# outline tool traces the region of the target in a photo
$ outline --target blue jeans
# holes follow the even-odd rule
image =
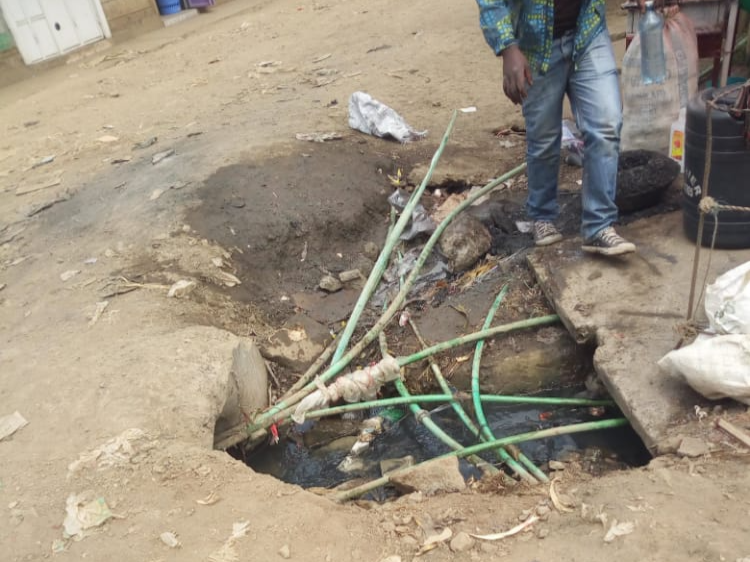
[[[582,195],[582,235],[586,240],[617,220],[617,208],[615,204],[616,182],[622,116],[618,74],[610,38],[606,30],[595,37],[575,65],[572,59],[574,33],[570,32],[553,42],[553,51],[548,72],[543,75],[535,74],[522,108],[527,130],[528,191],[527,214],[531,220],[553,221],[558,218],[559,209],[557,200],[560,154],[562,134],[561,127],[564,94],[568,95],[578,128],[583,133],[584,155]]]

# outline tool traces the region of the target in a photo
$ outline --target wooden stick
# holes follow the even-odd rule
[[[735,425],[724,419],[719,419],[716,423],[717,427],[718,427],[742,443],[747,447],[750,448],[750,434]]]

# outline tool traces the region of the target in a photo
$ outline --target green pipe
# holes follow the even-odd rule
[[[497,440],[491,429],[486,418],[480,396],[479,369],[485,340],[479,340],[476,345],[475,351],[472,364],[472,394],[475,413],[478,421],[480,425],[483,441],[490,441]],[[486,330],[490,328],[495,315],[506,295],[510,286],[506,284],[498,294],[491,307],[486,317],[482,328]],[[542,482],[547,482],[549,479],[525,454],[519,453],[518,459],[534,476]]]
[[[495,452],[499,460],[503,462],[521,478],[531,483],[537,483],[535,479],[503,449],[499,448]],[[482,440],[482,435],[477,427],[468,415],[459,401],[453,399],[450,403],[454,411],[471,433],[478,439]],[[430,366],[440,387],[446,395],[451,395],[451,390],[443,375],[441,369],[432,355],[429,359]],[[420,345],[424,348],[428,347],[415,322],[410,318],[409,323]]]
[[[484,196],[500,185],[524,171],[527,163],[523,163],[487,184],[456,207],[438,226],[426,243],[414,267],[394,300],[383,315],[358,343],[354,346],[340,359],[328,368],[319,378],[320,382],[325,383],[345,369],[352,360],[377,338],[379,334],[402,306],[424,263],[445,229],[456,216],[475,201]],[[284,401],[279,402],[256,418],[253,422],[247,426],[247,435],[260,440],[266,428],[276,421],[295,404],[317,388],[316,383],[312,382]]]
[[[436,438],[455,451],[461,450],[465,447],[446,433],[429,417],[429,413],[416,403],[412,402],[409,407],[416,420],[427,428]],[[478,468],[487,473],[492,475],[501,473],[498,469],[480,457],[475,455],[468,455],[467,459]],[[410,398],[411,396],[402,379],[398,377],[394,382],[396,389],[403,398]],[[383,357],[388,355],[385,333],[381,332],[379,336],[381,351]]]
[[[411,395],[407,397],[393,397],[364,402],[359,402],[310,411],[305,414],[305,419],[316,419],[350,412],[415,403],[443,403],[460,402],[461,398],[455,395],[447,395],[431,394],[429,395]],[[601,406],[610,407],[615,405],[613,401],[570,398],[560,398],[548,397],[480,395],[480,399],[485,403],[493,404],[514,405],[574,406],[578,407]]]
[[[505,446],[562,435],[620,427],[628,424],[628,420],[624,418],[616,418],[616,419],[588,422],[529,432],[471,446],[458,451],[450,452],[437,458],[447,458],[455,456],[460,458],[490,450],[498,447]],[[402,469],[365,484],[337,494],[333,497],[338,501],[345,501],[359,496],[381,486],[386,485],[394,474],[403,474],[413,471],[425,463],[422,463]]]
[[[400,366],[404,366],[421,360],[432,355],[463,345],[485,339],[499,334],[506,333],[526,328],[530,328],[552,324],[559,321],[559,315],[547,315],[540,317],[532,318],[482,330],[477,332],[449,340],[424,349],[411,355],[397,358]]]
[[[440,144],[434,154],[426,174],[420,185],[412,194],[394,227],[386,239],[384,245],[361,293],[342,333],[339,337],[337,347],[332,359],[332,363],[336,363],[342,357],[366,305],[379,283],[390,259],[391,254],[408,222],[412,219],[413,212],[430,180],[452,132],[458,113],[454,110]]]

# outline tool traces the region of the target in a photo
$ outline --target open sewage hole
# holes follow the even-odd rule
[[[197,233],[227,249],[242,285],[227,291],[233,300],[257,307],[277,330],[257,341],[272,370],[272,401],[280,397],[341,332],[379,253],[388,228],[389,198],[398,187],[409,191],[415,182],[407,172],[433,155],[420,145],[397,146],[370,139],[293,147],[261,160],[224,167],[205,181],[200,193],[203,202],[187,219]],[[531,234],[523,233],[525,177],[519,177],[466,211],[474,223],[458,236],[468,239],[476,235],[470,228],[482,228],[490,237],[489,247],[467,267],[434,252],[404,307],[430,345],[479,330],[496,293],[506,284],[510,290],[492,325],[498,325],[553,313],[525,263],[525,256],[532,246]],[[427,430],[404,405],[290,425],[280,424],[280,442],[247,450],[241,445],[228,450],[256,470],[300,486],[331,488],[377,478],[388,463],[421,462],[451,450]],[[578,346],[560,325],[516,332],[486,342],[479,375],[482,394],[607,398],[592,368],[593,350]],[[574,462],[591,475],[646,463],[650,456],[631,427],[623,427],[527,442],[515,449],[547,471],[550,461]],[[498,437],[621,416],[616,407],[492,406],[485,406],[489,426]],[[398,287],[399,277],[408,273],[408,260],[427,238],[423,233],[404,243],[402,263],[390,267],[351,340],[357,342]],[[435,356],[453,392],[457,392],[469,416],[475,419],[470,396],[472,343]],[[575,234],[580,217],[580,169],[563,166],[560,185],[561,227],[565,234]],[[427,190],[422,199],[426,213],[439,218],[442,208],[465,197],[476,182],[448,176]],[[448,405],[423,404],[433,421],[464,447],[478,443]],[[394,319],[385,331],[393,356],[405,356],[422,348],[406,324]],[[437,388],[426,359],[405,368],[405,383],[413,394],[435,393]],[[678,190],[665,188],[659,204],[623,217],[623,222],[674,209]],[[497,162],[496,176],[523,157],[521,147],[485,157]],[[377,423],[370,443],[359,455],[350,455],[364,424]],[[362,367],[381,358],[373,344],[350,368]],[[465,478],[479,478],[479,471],[463,459],[459,465]],[[451,154],[450,146],[443,158],[455,166],[463,151]],[[322,278],[334,278],[334,286],[321,291]],[[378,396],[396,395],[390,383]],[[649,158],[641,156],[632,160],[643,166]],[[488,462],[498,462],[490,453],[482,455]],[[338,280],[342,273],[352,273],[345,282]]]

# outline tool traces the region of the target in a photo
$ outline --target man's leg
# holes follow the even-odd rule
[[[568,87],[568,93],[575,111],[578,126],[584,136],[584,162],[582,196],[583,213],[582,218],[582,235],[585,240],[589,240],[617,220],[617,209],[615,201],[620,132],[622,124],[621,102],[617,69],[611,42],[606,30],[596,37],[580,58],[577,67],[571,75]]]
[[[543,223],[550,223],[557,219],[559,211],[557,196],[561,134],[562,105],[571,66],[570,53],[564,57],[561,40],[556,40],[553,44],[553,52],[548,72],[543,75],[533,75],[533,83],[529,88],[527,97],[523,103],[523,113],[526,125],[528,180],[527,214],[532,221]],[[546,240],[557,241],[562,237],[558,234],[546,237]],[[534,233],[538,243],[545,238],[544,233]]]

